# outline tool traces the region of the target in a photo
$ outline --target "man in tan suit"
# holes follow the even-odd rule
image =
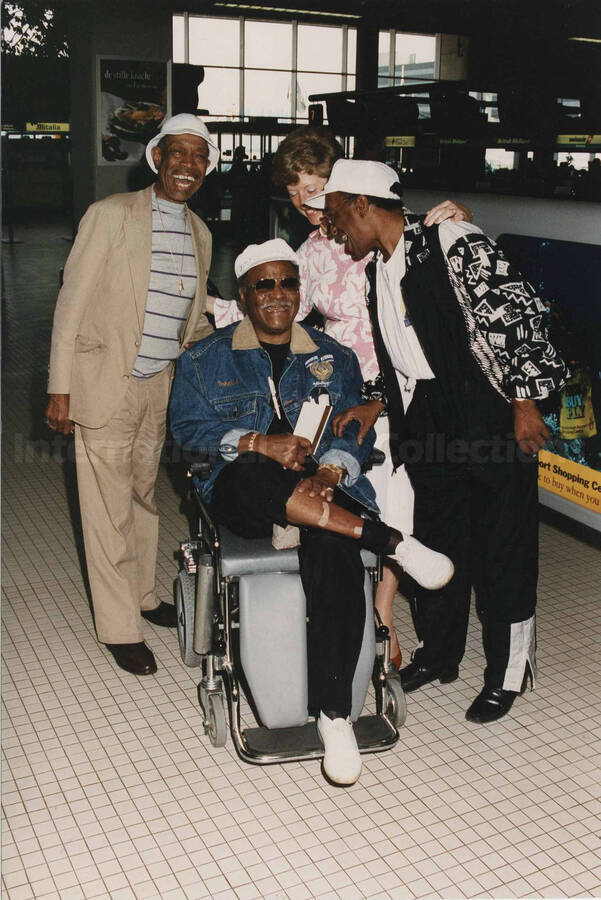
[[[47,418],[49,426],[62,434],[75,433],[77,477],[87,563],[98,640],[106,644],[120,667],[139,676],[156,672],[154,655],[144,642],[141,615],[155,625],[176,626],[175,607],[156,599],[155,572],[158,542],[158,514],[154,499],[154,489],[166,427],[166,413],[175,359],[184,347],[208,335],[212,330],[206,317],[206,283],[211,257],[211,236],[205,224],[185,206],[218,161],[219,153],[201,119],[182,113],[165,121],[159,134],[146,146],[146,158],[158,177],[152,186],[139,192],[114,195],[91,205],[83,218],[67,263],[54,317],[49,372]]]

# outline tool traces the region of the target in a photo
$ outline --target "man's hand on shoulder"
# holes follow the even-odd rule
[[[437,225],[447,220],[458,222],[463,221],[472,222],[473,217],[470,209],[462,204],[455,201],[446,200],[427,211],[424,221],[425,226]]]
[[[74,423],[69,417],[70,394],[48,394],[49,398],[45,413],[47,423],[51,429],[66,435],[72,433],[74,429]]]
[[[523,452],[535,456],[551,435],[534,400],[521,400],[513,399],[512,403],[514,418],[514,430],[516,441]]]

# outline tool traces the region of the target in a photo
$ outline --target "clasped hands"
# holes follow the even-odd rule
[[[307,457],[313,453],[313,444],[306,438],[293,434],[259,435],[255,438],[253,449],[279,463],[283,468],[298,472],[303,471]],[[320,496],[330,503],[338,480],[337,472],[321,467],[314,474],[303,479],[296,485],[295,492],[300,493],[308,493],[310,497]],[[245,452],[248,448],[248,443],[250,436],[245,435],[241,440],[239,446],[239,452]]]

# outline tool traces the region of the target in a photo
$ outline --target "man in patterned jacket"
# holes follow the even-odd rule
[[[467,720],[486,723],[504,716],[535,673],[535,614],[538,565],[537,454],[549,435],[536,403],[566,383],[567,367],[549,342],[543,322],[544,307],[530,287],[505,259],[492,241],[471,223],[444,222],[438,230],[422,229],[420,220],[403,207],[398,177],[392,168],[373,161],[341,160],[336,163],[324,191],[309,204],[325,207],[326,217],[345,250],[356,260],[376,250],[367,270],[370,287],[368,301],[378,356],[386,387],[393,460],[405,463],[415,491],[414,535],[429,546],[448,555],[455,564],[455,578],[438,592],[429,592],[426,604],[419,586],[412,595],[412,611],[419,642],[411,663],[400,672],[405,691],[412,691],[437,679],[442,683],[455,681],[465,649],[471,590],[474,586],[486,659],[483,688],[466,713]],[[359,406],[338,417],[335,427],[340,433],[353,418],[366,430],[373,420]],[[402,389],[414,392],[407,412],[403,414]]]

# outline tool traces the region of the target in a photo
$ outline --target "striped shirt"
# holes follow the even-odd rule
[[[158,198],[153,190],[152,201],[152,255],[150,277],[141,343],[132,374],[137,377],[144,378],[157,374],[179,355],[181,341],[192,302],[196,293],[197,270],[193,243],[186,217],[185,205]],[[180,296],[179,288],[180,273],[183,289]]]

